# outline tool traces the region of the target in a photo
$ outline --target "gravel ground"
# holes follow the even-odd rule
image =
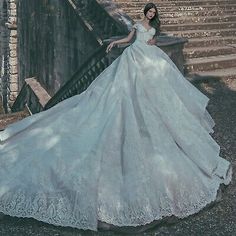
[[[227,236],[231,236],[236,235],[236,191],[235,174],[233,171],[233,179],[230,185],[224,189],[221,201],[218,202],[204,209],[199,213],[182,220],[178,220],[177,222],[162,224],[144,233],[129,234],[128,235],[147,236],[156,236],[163,235],[180,236],[184,235],[189,236],[218,236],[222,235]],[[236,80],[211,80],[206,83],[202,82],[196,85],[200,90],[210,98],[208,109],[216,123],[215,130],[213,137],[221,147],[221,156],[232,162],[234,171],[236,163]],[[127,235],[127,234],[107,231],[108,232],[99,232],[83,231],[70,228],[57,227],[30,219],[17,218],[5,216],[0,221],[0,236],[100,236]]]

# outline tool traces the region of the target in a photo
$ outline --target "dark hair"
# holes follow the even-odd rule
[[[156,29],[156,34],[154,35],[159,35],[160,33],[160,27],[161,23],[159,19],[159,16],[157,8],[155,4],[153,3],[149,3],[145,5],[144,9],[144,13],[145,17],[147,13],[150,9],[154,8],[156,11],[156,12],[155,16],[151,19],[149,23],[150,25],[151,26]]]

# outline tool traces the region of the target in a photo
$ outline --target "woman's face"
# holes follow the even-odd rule
[[[148,10],[146,14],[146,18],[149,20],[153,19],[154,18],[156,14],[156,10],[153,8],[152,8]]]

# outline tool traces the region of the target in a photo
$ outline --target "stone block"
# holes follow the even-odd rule
[[[18,61],[16,57],[12,58],[10,57],[9,61],[9,65],[13,66],[17,66],[18,62]]]
[[[17,44],[17,38],[13,37],[10,37],[9,42],[11,44]]]
[[[19,87],[18,89],[18,83],[11,83],[10,82],[9,87],[10,92],[18,92]]]
[[[9,55],[12,59],[13,58],[17,57],[17,51],[15,50],[11,50],[9,51]]]
[[[9,16],[8,18],[8,22],[12,24],[15,24],[17,20],[18,19],[14,16]]]
[[[15,37],[13,38],[17,37],[17,30],[11,30],[10,33],[10,37]]]
[[[13,83],[18,83],[18,75],[16,74],[10,74],[9,76],[9,80]]]
[[[9,47],[10,51],[13,50],[17,50],[17,44],[13,43],[15,44],[9,43]]]
[[[9,65],[9,73],[12,74],[17,74],[18,73],[18,69],[16,65],[11,66],[13,65]]]
[[[17,16],[17,12],[16,9],[12,9],[8,11],[8,15],[14,17],[15,16],[16,17]]]
[[[12,11],[12,9],[15,10],[16,8],[16,3],[15,2],[11,2],[9,5],[9,7]]]
[[[8,103],[11,103],[15,101],[18,95],[18,91],[10,91],[9,98],[10,102]]]

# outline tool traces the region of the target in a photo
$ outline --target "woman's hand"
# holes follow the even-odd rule
[[[153,39],[148,40],[147,43],[149,45],[156,45],[157,41],[154,37]]]
[[[107,47],[106,52],[107,54],[115,45],[115,41],[111,42]]]

